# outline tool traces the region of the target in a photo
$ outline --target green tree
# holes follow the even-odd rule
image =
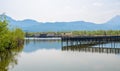
[[[21,29],[17,28],[13,30],[9,30],[8,27],[8,23],[4,15],[1,15],[0,18],[0,51],[2,51],[8,49],[17,47],[21,45],[22,43],[23,45],[24,39],[24,33]]]

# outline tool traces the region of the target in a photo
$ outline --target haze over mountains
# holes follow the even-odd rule
[[[53,22],[48,22],[44,23],[35,21],[35,20],[30,19],[20,20],[22,21],[17,21],[8,16],[6,16],[6,18],[9,22],[9,26],[10,28],[14,28],[18,27],[24,30],[24,31],[31,32],[46,32],[50,31],[48,32],[54,31],[52,32],[63,31],[68,31],[83,30],[120,30],[120,15],[118,15],[114,17],[107,22],[105,23],[98,24],[90,22],[80,21],[65,22],[57,22],[51,23]]]

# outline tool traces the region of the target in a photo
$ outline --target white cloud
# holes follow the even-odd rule
[[[97,2],[92,4],[95,6],[99,6],[99,7],[103,6],[103,3],[99,3]]]
[[[15,19],[24,19],[28,18],[37,20],[38,21],[46,22],[49,21],[65,21],[84,20],[88,21],[101,23],[102,22],[106,21],[106,19],[102,19],[103,18],[107,15],[110,15],[110,17],[117,14],[120,14],[120,13],[117,12],[119,12],[120,8],[119,5],[120,7],[120,0],[0,0],[0,13],[6,12],[7,14]],[[99,20],[99,17],[101,17],[101,18],[101,20]],[[117,13],[116,13],[112,11],[116,11]],[[109,11],[111,12],[113,13],[109,13]],[[102,15],[102,17],[100,16],[101,15]]]

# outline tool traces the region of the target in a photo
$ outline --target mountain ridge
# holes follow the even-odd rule
[[[76,31],[81,30],[120,30],[120,15],[118,15],[114,17],[105,23],[98,24],[90,22],[82,21],[78,21],[64,22],[47,22],[45,23],[36,21],[36,20],[29,19],[21,20],[15,20],[8,16],[6,16],[6,17],[9,22],[9,26],[10,28],[14,28],[16,27],[20,28],[26,32],[26,31],[31,32],[45,32],[52,31],[50,32],[54,31],[52,32],[65,31],[74,31],[78,30]]]

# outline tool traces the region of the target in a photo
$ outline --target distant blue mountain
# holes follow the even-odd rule
[[[112,19],[105,23],[103,24],[107,27],[109,27],[109,29],[120,30],[120,15],[118,15],[112,18]]]
[[[53,32],[62,31],[68,31],[83,30],[120,30],[120,16],[118,15],[112,18],[112,19],[105,23],[98,24],[90,22],[80,21],[65,22],[53,22],[55,23],[49,22],[45,23],[34,21],[36,20],[29,19],[18,21],[15,20],[8,16],[6,16],[6,17],[9,22],[9,27],[11,28],[15,28],[17,27],[23,29],[24,31],[31,32],[46,32],[50,31],[48,32],[53,31]]]
[[[116,25],[120,25],[120,15],[118,15],[114,17],[106,23],[109,23],[107,24]]]

